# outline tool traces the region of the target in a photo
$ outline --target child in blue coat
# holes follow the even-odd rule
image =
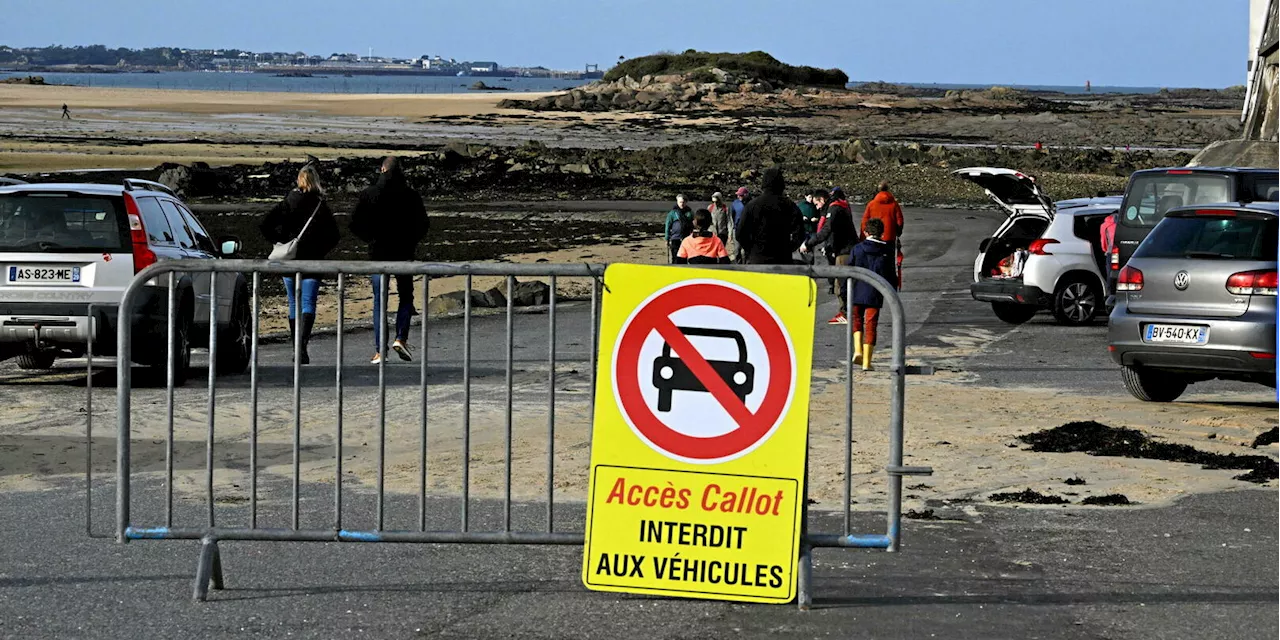
[[[876,340],[879,312],[883,305],[883,295],[869,283],[855,280],[850,301],[853,313],[852,324],[855,362],[860,356],[863,371],[871,371],[872,353]],[[893,245],[880,239],[884,231],[883,222],[877,219],[870,219],[865,226],[866,237],[863,241],[855,245],[851,253],[851,264],[871,271],[881,276],[892,286],[897,286],[896,253]]]

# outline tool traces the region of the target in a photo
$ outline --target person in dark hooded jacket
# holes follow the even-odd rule
[[[831,190],[831,201],[827,206],[821,229],[800,246],[801,253],[811,252],[815,247],[821,246],[833,265],[847,265],[851,252],[858,239],[857,228],[843,190],[838,187]],[[827,324],[847,324],[848,320],[845,313],[847,306],[847,293],[844,279],[840,279],[834,284],[841,302],[841,309]]]
[[[388,155],[383,161],[377,182],[362,192],[351,218],[350,227],[351,233],[369,244],[369,259],[375,261],[410,261],[414,259],[418,245],[429,229],[429,221],[420,195],[407,184],[397,158]],[[397,275],[398,307],[396,317],[396,337],[391,347],[403,361],[411,361],[412,356],[408,343],[408,333],[412,317],[416,312],[414,306],[413,279],[412,275]],[[384,276],[374,275],[372,279],[374,298],[374,332],[375,354],[371,362],[377,364],[383,354],[381,337],[385,326],[385,313],[382,308]]]
[[[780,167],[771,167],[765,171],[763,178],[763,194],[751,200],[744,209],[737,230],[737,239],[746,264],[770,264],[787,265],[794,264],[792,253],[804,236],[799,209],[785,194],[785,180]]]
[[[855,363],[860,356],[863,371],[872,371],[871,361],[873,348],[876,342],[879,312],[883,305],[883,294],[869,283],[855,279],[850,301],[853,313],[852,325]],[[897,288],[896,246],[880,238],[885,232],[884,222],[874,217],[866,223],[866,239],[856,245],[850,255],[852,266],[866,268],[882,277],[893,287]]]
[[[266,214],[259,228],[265,240],[277,244],[297,239],[295,260],[323,260],[339,243],[339,230],[331,210],[324,199],[324,194],[317,170],[310,163],[300,170],[296,180],[296,188]],[[319,288],[318,276],[302,273],[301,282],[296,284],[293,277],[285,277],[290,332],[300,346],[297,355],[301,364],[309,364],[308,343],[314,325]],[[295,287],[301,290],[301,300],[296,299]]]

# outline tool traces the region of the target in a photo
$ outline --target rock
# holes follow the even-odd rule
[[[574,103],[574,98],[571,92],[555,97],[554,102],[554,106],[559,109],[566,110],[571,108]]]
[[[185,195],[186,190],[190,183],[191,179],[191,171],[188,167],[181,165],[174,165],[170,168],[164,169],[159,175],[157,181],[171,189],[181,196]]]
[[[499,288],[495,287],[486,291],[482,294],[485,304],[481,306],[494,308],[505,307],[508,302],[503,292]],[[473,299],[473,307],[475,303]]]
[[[547,304],[550,297],[550,286],[542,281],[528,281],[522,282],[513,278],[514,286],[509,294],[515,306],[534,306]],[[506,283],[505,281],[499,286],[500,290],[505,292]]]
[[[586,175],[590,175],[592,172],[590,165],[585,163],[573,163],[571,164],[567,164],[560,166],[560,171],[563,173],[569,173]]]
[[[637,104],[634,91],[627,89],[618,92],[613,95],[610,101],[611,106],[618,108],[625,109],[633,107]]]
[[[466,294],[462,291],[454,291],[439,295],[429,302],[426,310],[429,315],[446,315],[465,312]],[[505,297],[498,305],[490,294],[496,292],[500,298],[502,293],[496,288],[486,292],[471,290],[471,302],[472,308],[480,308],[505,306]]]
[[[529,168],[525,164],[517,162],[509,166],[506,170],[507,173],[515,173],[525,171]]]
[[[732,75],[722,69],[713,67],[709,71],[712,75],[716,77],[718,82],[727,84],[732,82]]]
[[[642,105],[651,105],[662,101],[663,97],[659,94],[645,90],[635,93],[635,100]]]
[[[508,88],[500,86],[490,86],[482,81],[477,81],[469,87],[469,90],[484,91],[504,91]]]

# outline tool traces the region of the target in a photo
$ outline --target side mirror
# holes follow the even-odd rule
[[[223,257],[231,257],[237,254],[241,251],[242,245],[240,241],[234,237],[225,237],[220,240],[220,252]]]

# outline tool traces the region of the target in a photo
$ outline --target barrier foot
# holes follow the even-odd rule
[[[809,611],[812,604],[811,584],[812,578],[812,547],[802,542],[797,565],[798,581],[796,602],[800,611]]]
[[[193,599],[197,602],[203,602],[207,600],[208,590],[211,584],[216,589],[220,590],[224,588],[223,576],[219,549],[217,545],[217,540],[211,537],[206,537],[201,539],[201,547],[193,590]]]

